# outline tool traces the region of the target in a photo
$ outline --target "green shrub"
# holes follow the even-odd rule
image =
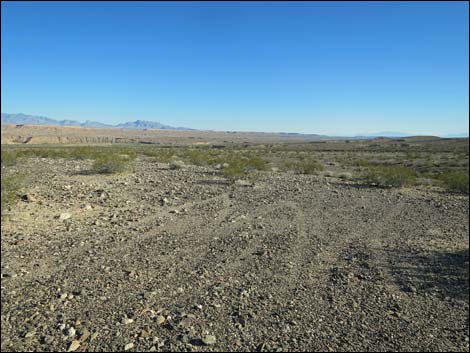
[[[185,163],[183,161],[179,160],[176,160],[169,163],[169,168],[173,170],[180,169],[184,168],[185,167]]]
[[[16,175],[12,176],[6,177],[1,176],[1,210],[2,212],[6,209],[10,207],[14,200],[15,200],[17,191],[21,185],[21,178]]]
[[[469,175],[468,171],[454,171],[450,172],[442,173],[439,178],[447,190],[457,192],[469,193]]]
[[[285,171],[291,171],[300,174],[316,174],[320,171],[324,171],[324,166],[320,163],[316,161],[310,160],[305,158],[301,158],[301,160],[286,160],[282,161],[279,165],[280,170]]]
[[[373,183],[379,186],[386,187],[392,186],[393,187],[398,187],[410,185],[414,185],[416,182],[416,172],[409,168],[401,166],[378,166],[369,168],[366,172],[365,178],[368,183]]]
[[[16,164],[17,160],[17,154],[15,151],[7,150],[1,150],[1,165],[4,166],[12,166]]]
[[[317,172],[321,171],[325,170],[324,169],[323,165],[318,162],[309,160],[305,161],[302,161],[295,164],[294,167],[295,172],[302,174],[317,174]]]
[[[109,155],[102,155],[96,158],[92,166],[91,171],[98,174],[110,174],[123,172],[129,169],[131,160],[131,158],[127,155],[107,154]]]
[[[244,155],[232,153],[228,155],[222,160],[219,161],[222,163],[226,163],[229,165],[222,169],[222,174],[227,177],[240,177],[249,173],[257,171],[263,171],[268,169],[269,163],[265,160],[259,156],[255,154],[244,154]]]

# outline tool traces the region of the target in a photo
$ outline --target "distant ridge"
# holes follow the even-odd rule
[[[1,124],[4,125],[10,124],[15,125],[41,125],[64,126],[74,126],[86,128],[109,128],[132,129],[140,130],[151,129],[176,130],[197,130],[192,128],[180,127],[175,127],[158,122],[152,121],[138,120],[131,122],[120,123],[116,125],[106,124],[94,121],[89,121],[81,122],[73,120],[56,120],[42,116],[34,116],[21,113],[15,114],[1,113]],[[290,132],[278,132],[277,134],[284,137],[293,137],[291,138],[302,137],[321,140],[326,139],[336,139],[340,140],[347,139],[353,139],[398,138],[405,138],[430,135],[424,135],[404,133],[400,132],[384,131],[384,132],[350,135],[328,135]],[[438,136],[442,138],[469,138],[469,132],[464,133],[444,134]],[[237,131],[226,131],[226,133],[237,133]]]
[[[181,127],[175,127],[167,125],[162,124],[158,122],[139,120],[135,120],[137,121],[122,123],[115,126],[115,127],[119,128],[132,129],[162,129],[183,130],[195,130],[193,129]]]
[[[84,122],[81,122],[73,120],[56,120],[41,116],[26,115],[22,113],[16,114],[1,113],[1,124],[4,125],[8,124],[19,125],[45,125],[68,126],[73,126],[93,128],[112,128],[135,129],[160,129],[183,130],[193,130],[193,129],[182,127],[174,127],[169,125],[165,125],[158,122],[138,120],[131,122],[122,123],[117,125],[112,125],[88,120]]]

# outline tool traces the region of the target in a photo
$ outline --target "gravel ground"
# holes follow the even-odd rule
[[[378,189],[314,176],[277,173],[266,173],[255,182],[226,183],[215,171],[198,167],[171,170],[165,165],[139,158],[134,173],[105,176],[80,173],[90,167],[86,161],[31,159],[21,165],[8,168],[1,173],[28,171],[34,178],[24,190],[24,198],[2,217],[1,250],[1,323],[1,351],[304,351],[469,351],[469,196],[414,189]]]

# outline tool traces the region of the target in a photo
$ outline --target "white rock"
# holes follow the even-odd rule
[[[71,218],[72,215],[70,213],[66,212],[62,213],[61,213],[59,217],[60,220],[65,220]]]

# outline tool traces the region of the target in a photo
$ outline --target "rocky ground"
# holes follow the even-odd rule
[[[87,175],[88,161],[35,159],[7,169],[1,173],[30,172],[30,182],[23,190],[24,198],[2,216],[1,251],[1,323],[1,351],[249,351],[337,351],[469,351],[469,196],[414,189],[380,189],[309,175],[266,173],[255,182],[227,183],[212,170],[194,166],[172,171],[165,165],[139,158],[134,172],[109,176]]]

